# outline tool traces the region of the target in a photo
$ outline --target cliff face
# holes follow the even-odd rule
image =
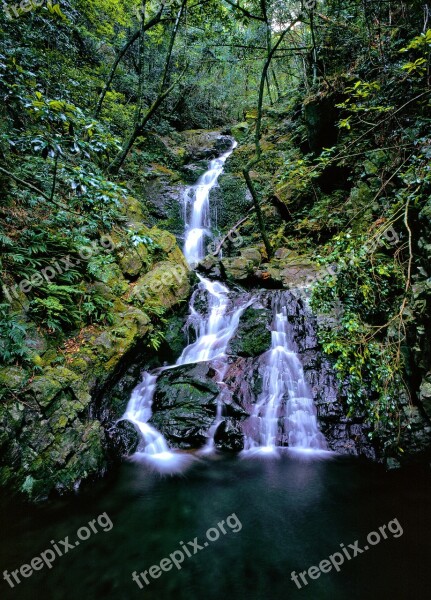
[[[359,132],[345,134],[340,126],[342,101],[347,95],[337,80],[334,91],[323,90],[314,94],[300,94],[282,100],[264,112],[261,159],[250,174],[259,195],[266,228],[275,254],[268,260],[250,198],[241,177],[242,170],[253,155],[254,118],[231,129],[240,144],[229,161],[213,196],[213,211],[218,217],[216,256],[210,255],[201,266],[203,274],[248,287],[283,288],[308,287],[311,305],[316,319],[315,330],[324,361],[331,367],[345,415],[358,415],[366,424],[365,433],[379,455],[395,466],[412,457],[427,456],[430,450],[431,353],[428,338],[430,323],[430,280],[429,179],[425,160],[429,153],[429,138],[418,137],[415,154],[403,163],[396,147],[382,149],[387,139],[411,142],[417,130],[424,134],[424,108],[421,104],[408,112],[391,132],[383,127],[379,136],[363,134],[358,152],[352,154],[345,150]],[[352,422],[340,421],[340,432],[358,424],[357,417]],[[324,417],[336,420],[335,414]]]

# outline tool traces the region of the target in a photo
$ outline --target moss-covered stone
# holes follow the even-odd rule
[[[207,432],[214,420],[216,413],[217,397],[219,393],[219,389],[212,379],[216,373],[207,363],[200,363],[196,365],[187,365],[165,371],[158,380],[153,402],[154,412],[150,422],[175,446],[183,448],[194,448],[202,446],[207,438]]]
[[[269,327],[272,317],[271,311],[265,308],[259,309],[252,307],[248,307],[241,317],[237,330],[228,347],[228,352],[234,355],[246,357],[255,357],[260,355],[269,350],[271,343],[271,333]]]
[[[240,281],[247,280],[253,273],[253,261],[247,258],[240,256],[242,257],[228,258],[224,259],[221,261],[227,277],[228,279]]]
[[[246,121],[238,123],[231,128],[231,132],[237,142],[240,142],[244,140],[244,139],[247,135],[250,129],[249,125]]]
[[[43,355],[37,366],[43,371],[30,378],[26,369],[14,367],[0,367],[0,382],[6,390],[0,405],[0,445],[2,452],[0,463],[0,482],[27,496],[31,500],[41,500],[56,491],[60,493],[72,490],[84,480],[102,473],[113,451],[102,423],[110,423],[111,407],[100,404],[104,388],[119,374],[125,357],[137,348],[148,344],[148,336],[163,327],[163,322],[152,322],[145,306],[150,302],[152,310],[165,312],[188,298],[190,291],[188,268],[172,234],[135,223],[134,231],[153,240],[153,245],[142,242],[131,248],[128,232],[116,232],[114,261],[98,264],[96,274],[98,281],[86,285],[87,291],[92,291],[112,302],[110,324],[87,325],[64,342],[61,348],[34,328],[30,328],[29,343],[36,356]],[[129,199],[127,210],[133,209],[134,216],[140,216],[139,207]],[[118,418],[118,407],[112,412],[112,419]],[[139,296],[134,295],[135,287],[143,293]],[[137,278],[137,283],[130,283],[127,279]]]

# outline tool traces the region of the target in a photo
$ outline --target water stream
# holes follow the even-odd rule
[[[271,349],[264,355],[263,390],[258,399],[251,419],[253,434],[246,438],[246,451],[268,453],[283,445],[302,450],[326,450],[326,442],[319,430],[312,395],[305,382],[302,366],[290,343],[287,313],[280,296],[276,296],[273,304],[274,318]],[[246,295],[239,306],[234,306],[228,288],[220,282],[210,280],[199,275],[199,290],[206,295],[208,306],[206,317],[202,317],[196,310],[194,305],[196,294],[191,297],[188,321],[195,327],[196,340],[185,348],[174,366],[211,361],[217,375],[216,380],[221,389],[218,399],[215,421],[208,433],[208,442],[201,452],[210,453],[215,449],[214,436],[222,420],[223,399],[224,395],[223,380],[227,367],[226,349],[237,329],[241,315],[254,300]],[[160,369],[153,373],[144,372],[142,381],[133,391],[123,418],[134,422],[143,437],[136,455],[165,470],[176,470],[192,459],[188,456],[170,450],[164,437],[148,423],[152,415],[152,404]],[[212,188],[216,185],[225,163],[235,147],[235,142],[231,149],[220,157],[211,161],[209,167],[196,184],[186,189],[183,198],[185,229],[184,255],[190,267],[194,266],[206,256],[205,245],[211,234],[209,199]]]
[[[259,451],[263,453],[273,453],[277,447],[286,445],[291,449],[316,451],[327,449],[326,441],[318,426],[316,410],[310,388],[306,382],[302,365],[297,355],[293,349],[292,328],[289,323],[283,293],[274,293],[273,304],[274,317],[271,334],[271,348],[262,358],[263,366],[263,389],[255,404],[254,411],[250,419],[250,429],[252,433],[246,440],[246,451]]]
[[[232,148],[221,156],[211,161],[209,165],[209,169],[205,172],[195,185],[191,186],[186,189],[183,197],[183,201],[185,228],[185,241],[183,250],[185,258],[191,267],[195,266],[205,255],[205,240],[210,234],[210,218],[209,201],[211,189],[215,186],[219,177],[223,171],[224,164],[231,154],[237,145],[234,141]]]
[[[246,300],[240,307],[234,307],[229,296],[229,288],[216,281],[211,281],[199,275],[199,289],[206,294],[208,302],[208,312],[205,318],[195,319],[198,314],[194,307],[195,293],[192,297],[190,304],[190,319],[196,330],[196,341],[187,346],[175,364],[176,366],[211,360],[217,374],[217,382],[222,385],[226,367],[226,347],[237,329],[240,317],[249,304]],[[152,414],[152,405],[159,369],[157,373],[144,373],[142,382],[134,389],[123,417],[135,423],[142,435],[142,439],[138,449],[137,456],[157,465],[163,470],[174,470],[181,468],[190,461],[190,456],[170,451],[167,443],[162,434],[148,424]],[[209,205],[209,195],[223,169],[224,163],[237,145],[233,144],[232,148],[220,157],[211,161],[207,172],[198,180],[197,184],[186,189],[184,194],[185,228],[185,237],[184,254],[191,268],[205,256],[204,246],[206,237],[210,236]],[[208,434],[208,443],[203,450],[204,454],[214,449],[213,437],[221,421],[222,407],[222,393],[218,399],[216,419]]]

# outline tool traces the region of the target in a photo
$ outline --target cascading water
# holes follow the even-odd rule
[[[195,342],[186,347],[174,366],[212,360],[217,374],[217,382],[222,384],[226,366],[226,348],[237,328],[241,314],[251,302],[245,302],[239,307],[233,307],[229,295],[229,289],[220,283],[208,280],[198,275],[200,280],[199,289],[208,296],[208,315],[203,319],[194,308],[195,294],[191,299],[189,320],[196,329],[197,338]],[[158,431],[148,424],[152,414],[152,404],[158,375],[145,372],[142,381],[133,391],[123,418],[132,421],[143,435],[137,454],[164,470],[174,470],[183,465],[186,457],[170,450],[165,439]],[[197,184],[187,189],[184,195],[184,203],[186,227],[184,253],[189,265],[193,266],[205,256],[204,245],[205,237],[209,235],[209,195],[223,169],[223,165],[236,146],[235,142],[231,150],[211,162],[208,170],[199,180]],[[219,398],[215,422],[209,433],[209,441],[204,451],[210,451],[214,447],[213,436],[221,420],[222,402]]]
[[[251,303],[253,299],[248,299],[238,307],[234,307],[229,296],[229,290],[219,282],[208,280],[198,275],[200,282],[199,289],[207,294],[208,302],[208,316],[204,318],[194,309],[192,297],[190,315],[189,319],[190,323],[195,329],[197,336],[196,341],[185,348],[176,364],[180,365],[205,361],[210,361],[217,374],[216,381],[222,388],[217,400],[217,412],[215,421],[208,433],[208,444],[203,448],[202,453],[210,453],[214,448],[214,435],[222,420],[222,412],[224,389],[224,377],[227,367],[227,360],[226,350],[230,340],[236,332],[241,315]]]
[[[196,327],[197,340],[185,348],[176,365],[212,360],[223,355],[229,342],[237,328],[241,314],[249,304],[248,303],[236,309],[231,308],[231,301],[229,297],[229,290],[219,282],[207,280],[199,275],[201,290],[206,292],[208,297],[208,315],[206,319],[199,316],[199,320],[192,320],[192,324]],[[197,312],[192,308],[195,315]]]
[[[183,196],[184,218],[186,224],[185,231],[185,241],[183,251],[188,264],[192,267],[205,257],[205,249],[204,247],[205,239],[210,235],[210,222],[209,199],[211,189],[216,185],[218,178],[222,172],[226,161],[233,151],[237,144],[235,141],[231,149],[218,158],[211,161],[207,172],[205,172],[195,185],[187,188]]]
[[[282,294],[275,293],[273,302],[274,316],[271,349],[263,355],[263,390],[258,399],[251,417],[251,432],[246,441],[246,451],[257,452],[273,452],[277,446],[288,445],[291,449],[326,450],[326,442],[317,425],[316,412],[310,391],[304,379],[304,373],[289,336],[289,326]],[[196,340],[186,347],[174,366],[209,361],[216,372],[221,391],[218,398],[216,418],[208,434],[208,442],[202,452],[211,452],[214,448],[214,435],[222,420],[222,410],[225,389],[223,381],[228,365],[226,351],[229,342],[236,332],[241,315],[253,301],[248,295],[239,306],[234,306],[229,294],[229,289],[217,281],[212,281],[198,275],[200,281],[198,289],[191,298],[188,323],[195,328]],[[181,469],[190,460],[190,456],[170,450],[164,437],[148,423],[152,413],[152,405],[158,374],[169,366],[152,373],[144,373],[142,382],[134,389],[123,418],[134,422],[142,436],[136,455],[156,466],[159,470],[174,471]],[[210,162],[209,169],[194,186],[187,188],[183,197],[185,228],[184,256],[192,268],[205,257],[205,242],[210,234],[209,195],[223,169],[224,163],[235,148],[236,142],[233,147],[219,158]],[[206,316],[202,316],[195,308],[196,296],[203,293],[207,296],[208,308]]]
[[[277,446],[287,445],[290,449],[303,450],[326,450],[327,446],[323,434],[319,431],[316,414],[316,410],[310,389],[305,380],[303,368],[297,355],[293,349],[293,343],[283,293],[275,293],[273,301],[273,322],[271,334],[271,349],[262,356],[263,366],[263,389],[256,402],[249,426],[251,432],[246,441],[246,451],[268,453],[274,452]]]

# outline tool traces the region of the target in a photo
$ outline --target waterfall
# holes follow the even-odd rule
[[[206,317],[202,317],[194,308],[195,294],[191,298],[189,320],[195,327],[197,338],[195,342],[186,347],[174,366],[212,360],[217,376],[217,382],[222,384],[226,368],[226,348],[237,328],[241,314],[251,302],[245,302],[239,307],[234,307],[229,296],[229,289],[217,281],[211,281],[199,275],[199,290],[206,294],[208,299],[208,311]],[[147,423],[152,415],[152,404],[158,376],[162,369],[156,374],[144,372],[142,381],[133,391],[123,418],[132,421],[143,435],[136,454],[163,470],[175,470],[191,457],[170,450],[162,434]],[[236,146],[235,142],[231,149],[220,157],[210,162],[209,169],[199,180],[196,185],[187,188],[183,197],[186,224],[184,254],[190,266],[194,265],[205,256],[204,244],[206,236],[210,235],[209,206],[209,195],[223,169],[225,162]],[[220,393],[215,421],[209,433],[209,442],[203,451],[210,451],[214,446],[213,437],[217,428],[221,421],[222,402]]]
[[[195,310],[192,297],[189,321],[196,330],[197,338],[195,342],[186,347],[177,361],[177,365],[206,361],[210,361],[217,374],[216,382],[222,388],[217,400],[217,409],[216,418],[208,433],[208,443],[201,451],[208,454],[214,450],[214,436],[222,420],[222,411],[225,388],[224,379],[227,367],[227,360],[226,349],[229,342],[236,332],[241,315],[252,302],[252,298],[248,299],[235,309],[229,296],[229,289],[219,282],[208,280],[198,275],[200,281],[199,288],[207,294],[208,302],[208,309],[207,316],[203,317]]]
[[[219,282],[208,280],[198,275],[200,282],[199,286],[201,290],[206,292],[208,297],[208,315],[205,319],[200,315],[191,322],[196,326],[197,341],[186,347],[176,363],[178,365],[211,360],[224,355],[228,343],[238,327],[240,316],[250,303],[247,303],[236,309],[229,310],[231,303],[229,296],[229,290]],[[192,304],[191,312],[194,317],[196,312]]]
[[[292,329],[289,323],[283,293],[274,293],[273,304],[273,319],[270,350],[262,356],[262,391],[257,399],[249,425],[251,432],[246,441],[246,451],[268,453],[273,453],[278,446],[287,446],[291,449],[302,450],[326,450],[327,446],[323,434],[319,431],[315,407],[311,391],[305,379],[303,368],[299,359],[293,348]]]
[[[142,439],[138,447],[138,452],[143,452],[152,455],[166,456],[169,451],[166,441],[163,436],[147,423],[152,414],[152,402],[157,380],[157,375],[145,372],[142,381],[133,391],[125,413],[123,418],[132,421],[138,428],[142,435]]]
[[[227,159],[232,153],[237,144],[235,141],[231,149],[218,158],[211,161],[208,169],[201,177],[195,185],[191,186],[186,189],[183,197],[183,201],[185,228],[185,241],[183,251],[185,257],[188,263],[191,267],[195,266],[199,261],[203,259],[206,253],[204,247],[205,238],[210,235],[210,222],[209,199],[211,189],[216,185],[218,178],[223,171],[224,165]]]
[[[216,381],[221,389],[218,399],[215,420],[208,433],[208,442],[201,452],[208,453],[214,450],[214,436],[222,420],[222,413],[226,387],[223,381],[228,367],[226,351],[229,342],[236,332],[241,315],[254,300],[249,294],[239,306],[234,305],[228,288],[218,281],[211,281],[198,274],[199,284],[190,301],[188,324],[194,327],[197,339],[185,348],[175,364],[152,373],[144,372],[142,381],[133,391],[123,418],[132,421],[141,433],[141,441],[135,456],[148,462],[159,470],[170,472],[178,471],[193,458],[186,454],[170,450],[164,436],[148,423],[152,415],[152,406],[158,375],[164,370],[177,366],[206,361],[210,361],[216,373]],[[282,293],[275,293],[273,303],[272,348],[262,356],[263,370],[263,390],[257,400],[251,418],[251,432],[246,439],[246,452],[273,452],[277,446],[288,446],[294,449],[325,450],[326,442],[318,428],[316,411],[310,390],[305,381],[302,366],[293,348],[287,314]],[[195,185],[187,188],[183,197],[185,228],[184,254],[189,265],[193,267],[205,257],[205,242],[210,233],[209,195],[223,169],[224,163],[235,148],[236,142],[232,148],[220,157],[210,162],[209,168]],[[205,316],[195,308],[196,301],[204,293],[208,306]]]

